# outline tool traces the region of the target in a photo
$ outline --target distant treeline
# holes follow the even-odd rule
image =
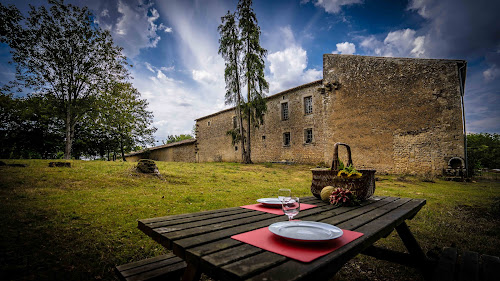
[[[152,135],[156,129],[149,126],[152,121],[152,113],[146,110],[147,102],[139,98],[139,93],[129,84],[118,84],[116,91],[112,91],[107,95],[103,95],[93,101],[92,110],[88,111],[82,121],[76,124],[72,149],[72,158],[76,159],[100,157],[109,159],[133,150],[140,150],[143,143],[151,144],[155,141]],[[49,101],[47,96],[31,95],[24,97],[15,98],[11,95],[0,93],[0,159],[24,158],[29,159],[52,159],[63,158],[65,146],[65,129],[64,122],[58,116],[59,108]]]
[[[495,133],[494,134],[484,133],[479,133],[475,134],[467,134],[467,149],[469,168],[471,170],[478,171],[485,168],[491,169],[500,168],[500,135]]]

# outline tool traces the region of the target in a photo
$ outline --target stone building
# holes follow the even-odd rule
[[[146,158],[158,161],[179,162],[195,162],[195,152],[196,139],[188,139],[181,141],[177,142],[154,147],[144,150],[127,154],[125,157],[127,161],[135,162],[141,159]]]
[[[369,57],[365,56],[325,54],[323,58],[323,79],[299,86],[267,97],[268,110],[260,127],[251,131],[252,157],[253,162],[284,161],[315,164],[332,162],[334,142],[345,142],[351,146],[355,168],[374,168],[381,172],[419,174],[441,174],[452,157],[464,158],[463,92],[466,72],[466,62],[462,60],[451,60]],[[226,132],[234,127],[235,109],[227,109],[196,120],[197,140],[196,160],[200,162],[211,161],[242,161],[238,143],[234,146]]]
[[[455,157],[465,159],[465,134],[463,108],[463,99],[466,70],[466,61],[460,60],[394,58],[348,55],[324,54],[323,59],[323,79],[299,86],[267,97],[267,110],[262,126],[251,131],[252,157],[253,162],[264,162],[285,161],[311,164],[332,163],[334,142],[344,142],[351,146],[354,165],[358,168],[373,168],[380,172],[418,174],[441,174],[448,166],[448,162]],[[232,145],[232,138],[225,133],[235,127],[235,109],[231,108],[196,119],[196,142],[183,152],[193,155],[186,158],[197,162],[218,161],[241,161],[240,144]]]

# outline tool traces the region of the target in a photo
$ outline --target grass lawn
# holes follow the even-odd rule
[[[298,196],[310,196],[311,166],[267,164],[244,165],[233,163],[181,163],[157,162],[162,177],[138,175],[133,171],[134,163],[94,161],[71,161],[72,168],[50,168],[47,160],[2,160],[7,163],[25,163],[27,168],[0,166],[0,280],[43,280],[94,279],[111,280],[115,279],[112,269],[115,265],[163,254],[165,249],[137,229],[137,219],[223,208],[255,203],[255,199],[274,196],[279,188],[288,187]],[[390,175],[382,177],[377,181],[375,195],[420,198],[427,199],[427,204],[408,225],[425,251],[455,244],[461,250],[472,250],[491,255],[500,256],[500,181],[483,181],[464,183],[441,181],[425,182],[415,178]],[[359,256],[346,265],[336,277],[341,280],[422,280],[421,276],[411,269],[363,256]],[[379,240],[378,245],[400,250],[405,248],[394,232],[386,239]]]

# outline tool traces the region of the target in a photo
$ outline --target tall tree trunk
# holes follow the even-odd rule
[[[250,104],[251,100],[250,91],[250,86],[249,67],[249,63],[248,54],[245,59],[246,59],[246,68],[247,74],[246,72],[247,80],[247,132],[247,148],[244,160],[245,165],[246,164],[250,164],[252,163],[251,158],[251,142],[250,138],[251,122],[251,111]],[[246,43],[247,51],[247,55],[249,52],[249,45],[248,38]]]
[[[238,112],[237,110],[239,126],[240,136],[242,158],[243,163],[245,160],[246,154],[245,143],[245,139],[243,127],[243,121],[242,117],[240,104],[241,104],[240,98],[238,96]]]
[[[65,138],[66,136],[65,144],[65,148],[64,159],[68,159],[67,160],[71,159],[72,135],[71,137],[71,102],[69,101],[67,106],[66,109],[65,131]]]
[[[250,82],[248,78],[247,90],[248,88],[247,96],[247,100],[248,104],[247,109],[247,140],[246,138],[247,143],[247,147],[245,159],[244,158],[244,163],[249,164],[253,163],[252,162],[251,157],[251,142],[250,138],[251,124],[251,109],[250,105],[251,101],[250,92]]]
[[[120,148],[122,159],[125,163],[126,161],[124,154],[123,136],[124,135],[120,132],[120,133]],[[119,126],[119,131],[122,131],[121,130],[121,126]]]

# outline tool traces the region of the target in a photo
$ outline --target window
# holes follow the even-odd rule
[[[267,138],[266,137],[264,134],[262,137],[262,141],[263,141]]]
[[[210,126],[211,124],[210,120],[209,122],[208,120],[207,126]]]
[[[312,96],[308,96],[310,97],[305,97],[304,100],[304,104],[305,114],[312,114],[313,110],[312,100]]]
[[[286,146],[290,146],[291,141],[290,132],[285,132],[283,135],[283,145]]]
[[[283,102],[285,103],[281,103],[281,114],[282,120],[288,120],[289,118],[288,102]]]
[[[304,132],[304,140],[306,144],[311,144],[313,140],[313,133],[311,128],[307,129],[305,129]]]
[[[238,146],[235,146],[235,151],[238,151]]]

